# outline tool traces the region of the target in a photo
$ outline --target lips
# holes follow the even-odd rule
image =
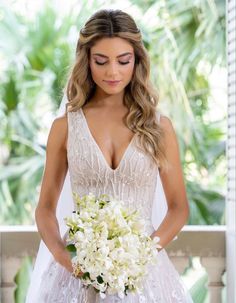
[[[117,86],[120,82],[120,80],[111,81],[107,80],[109,81],[105,80],[104,80],[107,84],[108,85],[112,87],[113,87]]]
[[[119,80],[112,81],[108,80],[103,80],[106,82],[112,84],[119,83],[121,81]]]

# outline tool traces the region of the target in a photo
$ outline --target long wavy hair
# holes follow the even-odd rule
[[[158,94],[153,87],[150,78],[150,60],[143,43],[141,33],[132,17],[128,14],[120,10],[110,10],[104,9],[98,11],[92,15],[81,30],[77,44],[75,62],[71,69],[66,88],[68,102],[66,105],[66,112],[76,111],[89,101],[95,92],[96,85],[92,78],[89,64],[90,48],[100,39],[106,37],[119,37],[124,39],[130,43],[134,49],[135,59],[134,69],[132,78],[129,84],[125,87],[124,98],[124,103],[129,110],[129,112],[126,117],[125,122],[128,128],[135,133],[138,133],[139,145],[154,161],[160,168],[167,168],[168,164],[166,159],[164,147],[164,133],[161,127],[157,122],[157,116]]]

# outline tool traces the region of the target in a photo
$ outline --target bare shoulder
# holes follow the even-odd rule
[[[162,128],[165,134],[172,135],[170,134],[175,135],[175,132],[173,124],[170,118],[164,115],[161,115],[160,118],[160,125]]]
[[[56,127],[62,130],[63,131],[66,127],[67,129],[67,114],[65,114],[63,115],[58,117],[54,119],[53,124]]]
[[[164,115],[161,115],[160,122],[160,124],[164,133],[164,138],[165,152],[167,160],[169,164],[169,168],[176,169],[176,167],[180,168],[180,160],[179,147],[178,140],[175,129],[172,122],[170,118]]]
[[[58,146],[59,147],[66,147],[67,138],[68,128],[67,116],[65,113],[64,115],[59,117],[55,118],[52,124],[49,135],[48,142],[52,140],[53,144]]]
[[[161,115],[160,122],[164,135],[164,142],[163,142],[165,146],[165,153],[168,161],[171,165],[172,166],[179,162],[179,147],[178,138],[174,127],[172,122],[170,118],[164,115]]]

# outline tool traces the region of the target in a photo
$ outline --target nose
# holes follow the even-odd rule
[[[110,78],[108,79],[113,79],[113,78],[115,79],[118,73],[118,68],[116,62],[113,63],[112,61],[107,67],[106,72],[106,76]]]

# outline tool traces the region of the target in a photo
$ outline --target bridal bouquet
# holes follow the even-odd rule
[[[69,229],[67,240],[67,248],[72,254],[73,275],[77,277],[80,272],[84,273],[81,278],[84,287],[92,286],[96,291],[100,293],[101,298],[105,298],[108,293],[108,295],[117,294],[121,298],[127,295],[127,291],[136,291],[142,289],[142,280],[147,273],[147,268],[148,264],[156,264],[158,251],[157,252],[159,237],[152,239],[144,234],[145,221],[141,219],[137,210],[132,210],[125,207],[123,201],[112,198],[105,194],[97,197],[91,193],[82,197],[73,192],[74,199],[76,203],[76,208],[71,217],[64,218]]]

